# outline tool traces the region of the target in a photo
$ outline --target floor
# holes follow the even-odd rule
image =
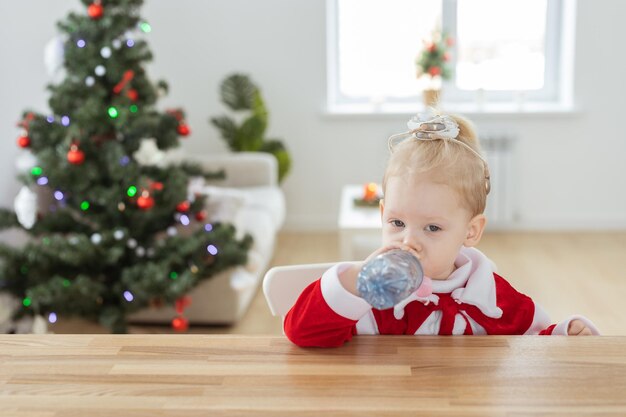
[[[626,274],[621,270],[626,253],[626,232],[563,233],[531,232],[505,232],[485,234],[479,248],[497,264],[499,273],[505,277],[520,291],[529,295],[546,310],[556,322],[576,313],[582,314],[591,319],[605,335],[626,335],[626,311],[619,306],[626,298]],[[338,246],[338,233],[285,233],[279,235],[272,265],[280,265],[321,262],[331,262],[337,260]],[[192,327],[188,332],[195,333],[281,334],[281,319],[271,316],[260,288],[247,313],[237,325],[226,327]],[[98,326],[78,321],[67,321],[62,325],[57,325],[51,330],[59,333],[102,333],[103,329]],[[130,328],[130,333],[172,333],[171,328],[164,326],[134,326]]]

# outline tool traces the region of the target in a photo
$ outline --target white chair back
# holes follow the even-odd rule
[[[265,297],[271,312],[275,316],[279,316],[284,317],[294,304],[301,292],[311,283],[321,277],[324,272],[336,263],[319,263],[315,264],[308,264],[281,266],[274,267],[267,271],[263,280],[263,289]]]

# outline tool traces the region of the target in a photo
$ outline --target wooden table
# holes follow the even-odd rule
[[[1,416],[213,416],[226,415],[249,416],[395,416],[404,415],[451,416],[505,416],[548,415],[552,416],[609,415],[626,416],[626,337],[468,337],[360,336],[338,349],[299,349],[283,337],[202,335],[0,335],[0,412]]]

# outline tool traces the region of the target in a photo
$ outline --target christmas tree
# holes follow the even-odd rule
[[[237,241],[233,225],[211,224],[204,209],[204,195],[187,195],[190,178],[221,175],[202,171],[199,166],[188,163],[163,165],[163,151],[179,146],[180,137],[190,134],[182,110],[157,111],[154,104],[167,87],[166,82],[150,83],[143,65],[153,58],[144,39],[152,27],[137,15],[143,0],[82,0],[84,12],[70,14],[58,24],[63,36],[64,80],[50,86],[49,114],[26,111],[18,125],[22,130],[17,142],[32,162],[18,179],[25,184],[15,200],[15,212],[5,209],[0,212],[0,228],[20,227],[31,235],[23,248],[0,244],[0,292],[13,294],[20,302],[14,317],[42,316],[53,322],[65,316],[75,315],[99,322],[115,332],[126,332],[128,314],[151,305],[175,302],[179,313],[187,302],[185,294],[199,282],[228,267],[245,263],[251,240],[249,236]],[[174,318],[172,325],[179,330],[187,328],[183,316]]]

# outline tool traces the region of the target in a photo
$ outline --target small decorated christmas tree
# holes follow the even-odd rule
[[[424,47],[416,59],[416,75],[418,79],[423,81],[426,86],[423,91],[425,106],[437,107],[439,100],[439,91],[441,90],[443,81],[452,78],[452,70],[450,67],[450,50],[454,44],[453,38],[437,30],[433,34],[430,40],[424,42]]]
[[[164,165],[163,151],[180,145],[178,140],[191,132],[180,109],[158,112],[155,107],[157,99],[168,88],[164,82],[150,83],[143,66],[153,58],[143,38],[152,28],[137,15],[143,0],[82,0],[84,13],[71,13],[58,25],[63,34],[58,48],[65,71],[64,80],[50,86],[49,112],[45,114],[27,110],[18,124],[21,130],[17,142],[22,149],[20,179],[24,185],[15,200],[15,213],[5,209],[0,212],[0,228],[20,227],[32,236],[22,248],[0,244],[0,292],[13,294],[19,304],[14,317],[43,316],[51,322],[73,315],[100,322],[115,332],[126,332],[128,314],[150,305],[175,304],[179,313],[189,301],[185,294],[199,282],[228,267],[245,263],[251,240],[249,236],[237,241],[232,225],[211,224],[204,209],[204,196],[187,194],[190,177],[220,175],[205,172],[193,164]],[[188,325],[183,315],[171,321],[176,330],[184,330]]]
[[[439,78],[445,80],[451,79],[452,71],[449,64],[450,58],[450,53],[449,49],[454,45],[454,40],[446,34],[435,31],[430,40],[424,42],[424,47],[420,53],[416,60],[416,74],[417,78],[426,77],[433,79]]]

